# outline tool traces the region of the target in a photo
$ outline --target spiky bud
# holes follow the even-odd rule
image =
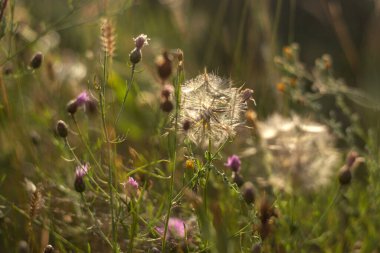
[[[42,63],[43,59],[43,54],[41,52],[37,52],[32,58],[29,65],[32,69],[36,69],[40,67]]]
[[[60,120],[57,122],[56,129],[56,130],[59,136],[63,138],[66,138],[68,134],[68,127],[66,123],[64,121]]]

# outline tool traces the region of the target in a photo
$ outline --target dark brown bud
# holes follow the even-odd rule
[[[173,110],[174,106],[172,102],[170,100],[166,99],[162,102],[161,103],[161,109],[165,112],[171,112]]]
[[[77,105],[76,99],[74,99],[70,101],[69,102],[66,107],[67,112],[71,114],[75,114],[78,108],[78,103]]]
[[[189,120],[185,120],[182,125],[182,127],[184,131],[188,131],[189,130],[191,126],[191,122]]]
[[[234,183],[236,183],[237,186],[240,187],[244,184],[244,180],[242,176],[238,173],[233,172],[232,178]]]
[[[130,60],[130,61],[132,64],[136,64],[140,62],[142,58],[142,54],[140,49],[136,48],[134,48],[131,52],[129,56]]]
[[[43,54],[41,52],[37,52],[32,58],[30,62],[30,64],[29,64],[32,69],[36,69],[40,67],[42,63],[43,58]]]
[[[56,130],[59,136],[63,138],[66,138],[68,134],[68,127],[66,123],[64,121],[60,120],[57,122],[56,129]]]
[[[165,51],[163,54],[157,57],[155,62],[157,67],[157,69],[159,76],[163,81],[170,77],[170,76],[172,72],[172,61],[169,56],[168,52]]]
[[[165,84],[161,92],[161,96],[166,99],[169,99],[170,95],[172,94],[174,90],[173,86],[169,84]]]
[[[81,176],[77,176],[75,179],[74,183],[74,187],[77,192],[80,193],[84,192],[86,188],[85,183],[82,175],[82,178]]]
[[[343,166],[340,171],[339,174],[338,178],[341,185],[346,185],[350,184],[352,177],[352,175],[349,167],[345,166]]]
[[[54,251],[54,249],[52,245],[47,245],[44,250],[44,253],[53,253]]]
[[[253,184],[250,182],[245,182],[242,187],[242,191],[243,197],[247,204],[252,204],[255,200],[255,192]]]

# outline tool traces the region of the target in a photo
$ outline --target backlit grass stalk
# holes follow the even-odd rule
[[[108,56],[107,52],[104,53],[103,72],[103,81],[100,88],[99,97],[101,112],[102,124],[104,135],[106,142],[107,146],[108,166],[108,182],[110,201],[111,224],[112,230],[112,238],[113,252],[116,252],[117,248],[117,242],[116,225],[114,211],[114,199],[113,195],[114,187],[113,177],[112,164],[112,151],[111,142],[110,142],[107,128],[106,123],[105,97],[105,87],[107,83],[108,79]]]
[[[168,208],[165,221],[164,232],[162,240],[162,252],[166,252],[166,241],[168,229],[168,225],[172,207],[173,201],[174,179],[175,172],[176,166],[176,159],[177,151],[176,153],[177,145],[178,122],[180,108],[181,94],[181,86],[184,81],[184,75],[182,66],[177,66],[177,72],[175,88],[175,104],[176,102],[175,111],[175,120],[174,124],[175,126],[173,140],[173,145],[170,146],[171,160],[171,174],[169,194],[169,201]]]

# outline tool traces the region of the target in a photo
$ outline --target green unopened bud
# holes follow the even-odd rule
[[[68,129],[67,125],[64,121],[60,120],[58,122],[57,121],[56,130],[59,136],[63,138],[66,138],[68,134]]]

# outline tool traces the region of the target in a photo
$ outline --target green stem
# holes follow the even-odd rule
[[[166,252],[166,239],[168,230],[168,226],[173,200],[174,179],[176,166],[176,159],[177,151],[176,153],[177,143],[178,121],[179,114],[180,108],[180,98],[181,94],[180,92],[181,84],[183,81],[183,77],[182,68],[178,68],[177,73],[175,91],[176,104],[175,109],[175,127],[173,145],[171,148],[172,155],[171,172],[170,188],[169,193],[169,204],[166,216],[164,232],[162,240],[162,252]]]
[[[102,125],[105,138],[107,144],[108,162],[108,182],[110,201],[111,220],[112,232],[112,238],[113,252],[116,252],[117,250],[116,226],[114,210],[114,195],[113,197],[114,185],[113,179],[112,162],[111,145],[106,124],[105,98],[105,91],[108,78],[107,71],[108,61],[108,57],[107,53],[104,54],[103,73],[103,79],[102,86],[100,90],[100,103],[101,111]]]
[[[126,91],[124,96],[122,104],[116,119],[115,124],[116,125],[123,111],[127,97],[132,86],[134,79],[135,68],[135,64],[133,64],[131,68],[131,76],[129,81],[127,81],[126,87]]]
[[[101,172],[101,168],[102,169],[99,163],[95,157],[92,151],[84,138],[84,137],[79,126],[74,114],[71,114],[71,116],[78,132],[79,138],[80,136],[81,141],[87,150],[91,157],[93,161]]]

